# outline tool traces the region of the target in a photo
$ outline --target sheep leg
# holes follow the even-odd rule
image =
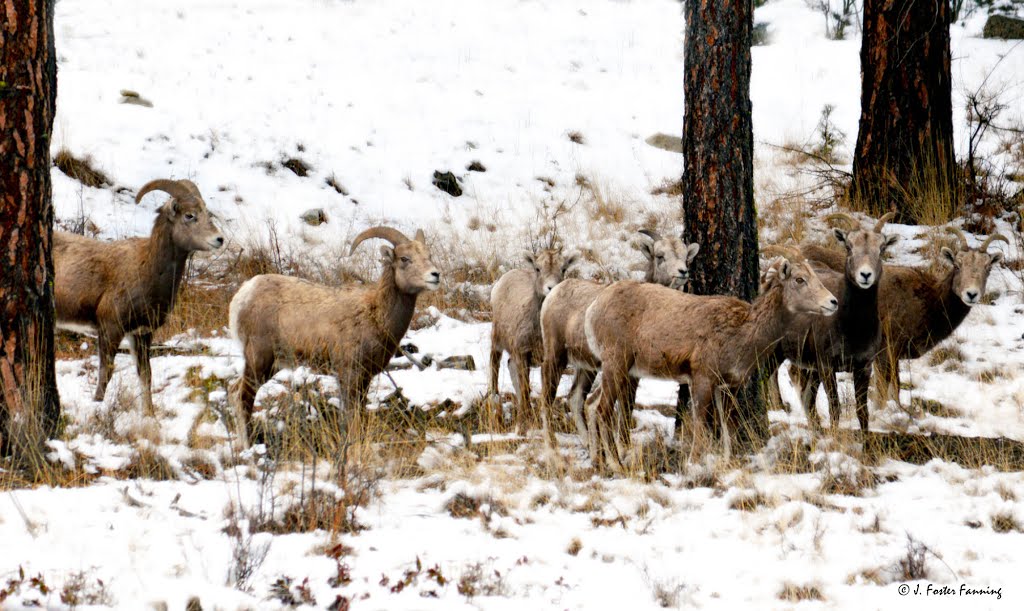
[[[625,383],[625,391],[615,413],[617,426],[615,440],[618,447],[620,456],[625,457],[631,441],[631,433],[633,426],[632,414],[635,407],[636,396],[639,385],[639,378],[627,377]]]
[[[838,429],[841,418],[841,405],[838,391],[837,372],[830,370],[826,370],[822,376],[822,380],[827,399],[830,418],[830,428],[834,431]]]
[[[258,442],[264,437],[253,429],[252,418],[255,397],[259,388],[271,377],[273,371],[274,359],[253,350],[244,350],[245,362],[242,377],[237,381],[235,406],[236,428],[242,447],[248,447],[251,442]]]
[[[524,434],[528,432],[531,421],[530,389],[529,376],[529,361],[525,354],[513,354],[510,358],[510,367],[516,395],[516,406],[514,416],[514,421],[517,432]]]
[[[713,394],[715,406],[721,429],[721,439],[723,447],[725,461],[731,460],[731,439],[728,427],[728,423],[724,406],[724,390],[718,389]]]
[[[499,396],[498,383],[501,359],[503,352],[497,345],[492,335],[490,354],[488,396]]]
[[[816,369],[806,370],[806,374],[801,391],[801,402],[811,428],[816,432],[820,432],[822,428],[816,407],[816,397],[819,384],[821,380],[821,373]]]
[[[122,337],[105,333],[101,330],[97,337],[99,363],[98,372],[98,381],[96,391],[94,397],[94,401],[103,401],[106,389],[113,372],[113,365],[118,345]]]
[[[546,353],[541,368],[542,381],[541,386],[541,416],[544,433],[550,448],[555,449],[557,445],[551,421],[551,410],[555,398],[558,382],[565,367],[566,354]],[[574,379],[574,387],[577,380]]]
[[[690,387],[686,384],[680,384],[677,393],[677,401],[675,413],[674,428],[676,438],[681,440],[681,436],[683,427],[683,421],[688,410],[691,397]]]
[[[140,332],[130,336],[131,351],[134,357],[137,371],[143,394],[143,407],[146,415],[154,415],[155,413],[152,397],[152,371],[150,361],[151,355],[152,333]]]
[[[619,453],[619,447],[614,438],[615,418],[614,409],[619,400],[621,386],[625,383],[624,376],[619,376],[605,368],[602,375],[602,380],[599,392],[595,394],[596,401],[591,409],[596,412],[592,419],[590,430],[592,458],[597,463],[605,463],[611,471],[618,473],[624,472]]]
[[[567,363],[567,355],[564,351],[546,350],[541,368],[541,397],[543,402],[549,404],[553,404],[557,391],[557,387],[562,375],[565,370]],[[576,382],[579,378],[579,373],[574,379],[573,388],[575,389]]]
[[[588,436],[588,430],[587,423],[584,419],[583,409],[587,397],[590,393],[597,375],[596,371],[584,369],[578,369],[574,379],[572,388],[570,392],[569,401],[570,410],[581,439],[586,440]]]
[[[862,433],[866,435],[868,431],[869,418],[868,403],[868,394],[871,371],[871,363],[855,365],[853,373],[855,392],[856,413]]]
[[[708,443],[706,427],[707,414],[713,402],[713,386],[709,380],[703,378],[695,377],[691,385],[692,400],[692,432],[693,436],[689,461],[695,463],[704,452]]]
[[[602,454],[599,450],[599,433],[600,425],[598,421],[598,406],[601,400],[602,390],[600,386],[587,398],[585,404],[585,408],[587,420],[587,435],[584,440],[588,447],[589,452],[594,468],[599,470],[603,464]]]

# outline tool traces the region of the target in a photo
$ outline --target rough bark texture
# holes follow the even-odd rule
[[[862,81],[861,114],[853,164],[853,198],[859,207],[876,213],[895,205],[904,222],[916,222],[912,200],[938,188],[951,188],[956,185],[952,118],[950,51],[950,13],[948,0],[864,0],[864,22],[861,53]]]
[[[54,303],[51,246],[53,218],[49,150],[56,95],[56,66],[53,31],[53,0],[0,0],[0,177],[0,359],[0,447],[12,444],[14,418],[21,425],[41,424],[44,436],[54,433],[59,413],[54,361]]]
[[[691,289],[698,294],[728,294],[750,301],[756,296],[758,285],[758,237],[753,195],[753,138],[750,94],[752,17],[752,0],[690,0],[685,3],[685,110],[682,148],[684,157],[682,185],[686,241],[700,243],[700,252],[691,269]],[[758,436],[767,430],[767,416],[754,383],[741,394],[738,417],[741,431]]]

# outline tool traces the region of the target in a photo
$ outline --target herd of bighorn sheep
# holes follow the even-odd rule
[[[814,245],[765,247],[763,254],[774,258],[762,272],[760,295],[751,303],[730,297],[686,294],[690,267],[700,249],[679,237],[644,229],[639,249],[646,259],[645,281],[625,280],[607,284],[565,277],[579,257],[551,247],[526,255],[527,267],[505,273],[491,289],[492,325],[488,395],[497,396],[500,363],[506,351],[515,393],[513,419],[519,429],[533,422],[529,368],[541,366],[539,411],[546,442],[554,447],[553,411],[558,384],[570,363],[575,371],[567,403],[572,420],[595,463],[620,472],[628,458],[632,411],[640,378],[661,378],[690,386],[694,458],[707,447],[709,416],[720,418],[725,455],[730,453],[724,394],[742,386],[763,367],[773,371],[786,359],[812,428],[821,428],[814,401],[819,384],[825,389],[832,428],[838,425],[840,410],[836,373],[852,372],[857,420],[863,432],[869,430],[868,385],[874,368],[880,397],[898,398],[898,360],[918,358],[949,336],[983,298],[989,273],[1003,254],[987,250],[994,241],[1009,242],[1003,235],[991,235],[973,249],[966,236],[955,227],[956,249],[940,249],[948,270],[940,277],[919,268],[883,264],[884,255],[898,237],[882,233],[890,213],[866,227],[847,214],[835,214],[828,220],[848,224],[832,233],[845,252]],[[242,349],[245,369],[230,393],[240,440],[246,445],[258,435],[251,419],[257,390],[282,366],[300,363],[336,374],[340,388],[342,421],[349,422],[363,409],[371,380],[387,368],[411,322],[419,294],[439,288],[441,278],[421,230],[411,239],[394,228],[379,226],[365,230],[352,242],[350,255],[367,239],[382,239],[390,244],[379,247],[383,269],[375,285],[328,286],[277,274],[258,275],[243,283],[229,304],[229,327]],[[142,186],[135,202],[157,189],[171,196],[158,210],[150,237],[104,242],[57,231],[54,237],[56,312],[59,327],[97,336],[99,363],[95,400],[103,400],[118,346],[126,336],[137,367],[145,411],[153,413],[150,355],[153,334],[172,310],[190,254],[220,248],[225,241],[195,184],[189,181],[159,179]],[[600,386],[590,393],[600,372]]]

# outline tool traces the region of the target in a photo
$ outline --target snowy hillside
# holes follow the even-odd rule
[[[635,478],[610,479],[594,472],[576,435],[559,435],[565,463],[550,459],[536,435],[527,439],[467,425],[486,390],[490,327],[486,316],[428,306],[407,337],[426,356],[472,356],[477,370],[400,368],[376,380],[369,395],[374,413],[387,413],[395,382],[412,406],[370,453],[408,452],[401,473],[379,465],[331,479],[321,459],[315,488],[343,499],[345,529],[334,513],[318,528],[256,528],[257,516],[285,521],[289,507],[310,497],[311,464],[233,448],[223,422],[227,388],[242,372],[243,361],[223,322],[173,337],[153,361],[157,418],[142,416],[133,362],[123,354],[104,402],[95,402],[95,343],[79,337],[56,367],[67,427],[49,457],[68,474],[61,484],[0,491],[0,609],[46,608],[199,609],[281,608],[287,606],[351,609],[1020,608],[1024,600],[1017,578],[1024,535],[1024,458],[1013,453],[1024,438],[1024,329],[1020,233],[1009,216],[995,226],[1016,241],[992,246],[1006,255],[989,279],[990,305],[976,306],[938,358],[903,363],[901,403],[871,404],[876,433],[1008,438],[962,461],[871,458],[850,435],[814,438],[800,410],[770,412],[773,436],[764,451],[727,463],[716,457]],[[349,242],[363,228],[385,222],[410,233],[423,227],[446,281],[478,299],[490,286],[461,284],[509,269],[555,228],[567,248],[585,253],[579,274],[607,279],[640,274],[635,231],[652,225],[679,232],[677,197],[652,193],[680,177],[681,155],[647,143],[655,134],[678,136],[682,129],[682,11],[675,0],[259,0],[59,0],[56,17],[59,87],[53,146],[90,159],[113,183],[94,189],[53,170],[58,223],[88,222],[101,239],[148,234],[160,196],[134,204],[135,189],[154,177],[191,178],[231,239],[211,269],[274,239],[289,258],[374,278],[378,268],[373,247],[348,259]],[[821,14],[803,0],[770,0],[754,14],[766,26],[767,44],[754,47],[752,91],[757,197],[766,242],[793,235],[790,213],[778,204],[811,180],[781,147],[814,142],[823,106],[845,138],[837,155],[849,161],[859,120],[859,32],[852,26],[846,41],[826,38]],[[953,26],[954,123],[960,148],[967,142],[963,97],[988,78],[1009,102],[1005,123],[1024,120],[1024,46],[980,38],[983,14]],[[645,380],[639,389],[636,438],[670,446],[676,385]],[[302,368],[280,372],[258,395],[267,407],[335,384]],[[925,265],[934,251],[930,227],[890,226],[901,237],[893,263]],[[826,207],[808,205],[801,225],[809,238],[824,239]],[[463,193],[456,198],[433,185],[434,172],[453,172]],[[983,142],[982,154],[1008,165],[1013,155],[995,137]],[[321,208],[327,221],[314,227],[300,217]],[[122,103],[122,90],[134,92],[152,105]],[[843,376],[842,397],[852,401],[852,383]],[[853,409],[845,410],[843,427],[855,429]],[[784,383],[783,398],[792,404],[796,393]],[[926,595],[945,584],[956,594]],[[512,392],[505,367],[499,385]]]

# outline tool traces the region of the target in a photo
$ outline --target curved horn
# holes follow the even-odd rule
[[[978,251],[983,253],[987,252],[987,249],[992,242],[997,241],[1001,241],[1009,244],[1010,240],[1002,234],[993,234],[986,238],[980,246],[978,247]]]
[[[772,256],[782,256],[790,261],[801,262],[805,260],[803,254],[797,249],[791,246],[775,245],[768,245],[761,249],[761,254]]]
[[[659,241],[661,238],[661,234],[654,230],[642,229],[638,232],[649,237],[654,241]]]
[[[156,179],[145,184],[137,193],[135,200],[137,204],[141,202],[142,198],[149,193],[155,190],[163,191],[178,199],[190,199],[195,196],[192,190],[196,187],[193,184],[191,189],[180,181],[166,179]],[[196,188],[196,194],[199,192]]]
[[[198,199],[202,199],[201,194],[196,184],[190,180],[184,179],[176,181],[187,189]]]
[[[967,239],[964,233],[957,227],[953,226],[945,227],[946,232],[953,235],[958,239],[960,250],[965,251],[969,250],[969,244]]]
[[[879,218],[874,226],[873,231],[876,233],[880,233],[887,222],[893,219],[896,215],[896,211],[892,211],[885,214]]]
[[[858,227],[860,226],[860,222],[849,214],[840,212],[831,214],[825,217],[825,221],[830,221],[841,220],[849,223],[853,226]]]
[[[353,241],[350,251],[350,255],[354,253],[357,247],[364,241],[368,239],[377,238],[385,239],[395,246],[410,242],[406,236],[396,229],[384,226],[378,226],[367,229],[358,235]]]

